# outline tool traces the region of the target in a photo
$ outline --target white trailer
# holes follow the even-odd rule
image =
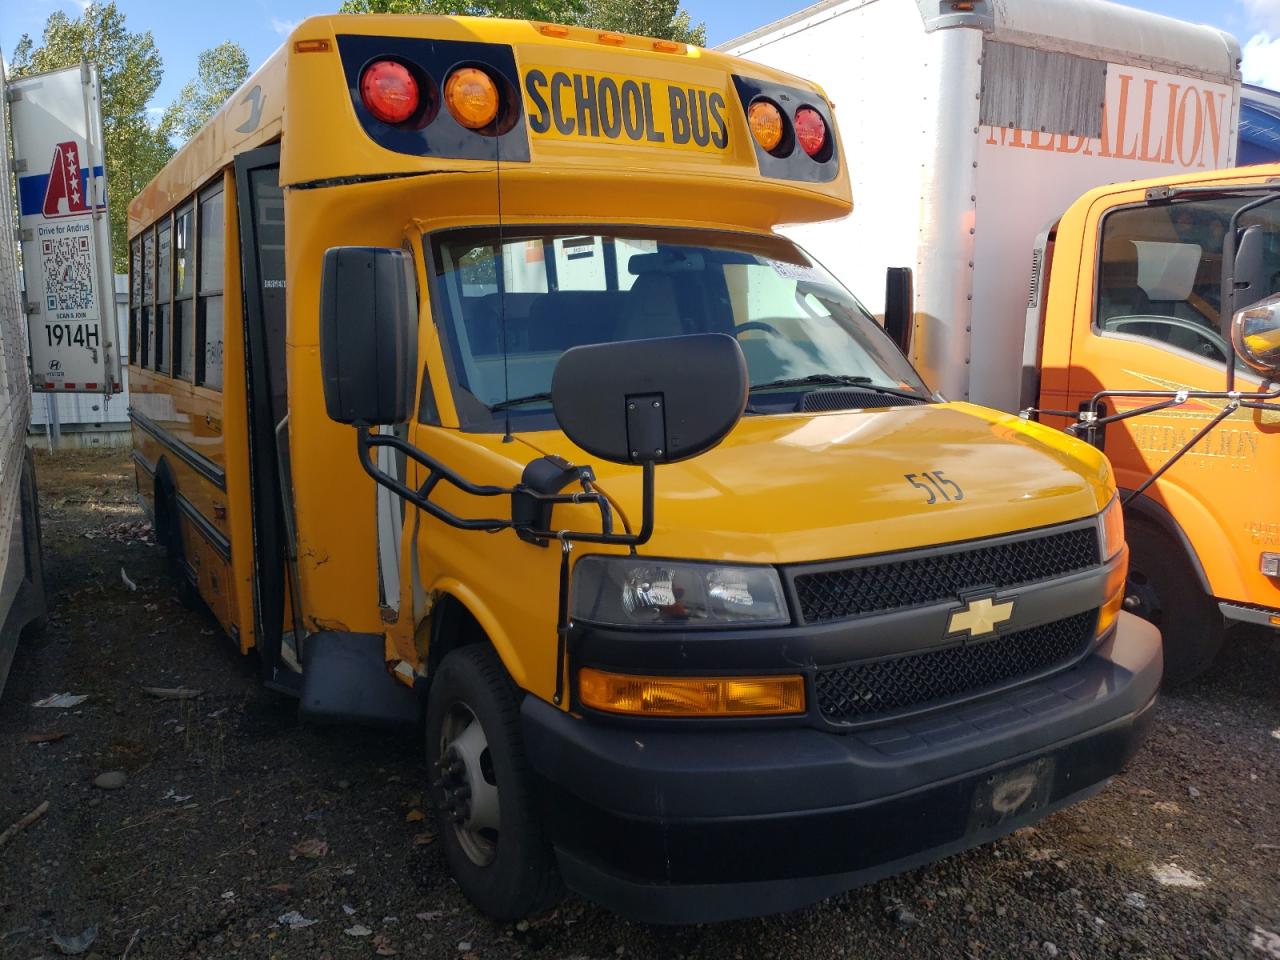
[[[23,285],[17,257],[17,221],[12,201],[15,196],[9,142],[9,116],[3,64],[0,60],[0,692],[4,685],[20,636],[28,626],[43,624],[45,601],[37,497],[32,457],[25,444],[32,406],[25,334]]]
[[[1103,183],[1234,165],[1240,104],[1239,43],[1225,32],[1097,0],[826,0],[721,46],[724,51],[814,79],[835,103],[837,125],[853,181],[854,212],[843,221],[805,226],[788,232],[853,290],[873,313],[884,313],[886,268],[911,267],[915,274],[913,361],[929,383],[945,395],[1011,411],[1018,409],[1028,297],[1037,238],[1080,194]]]

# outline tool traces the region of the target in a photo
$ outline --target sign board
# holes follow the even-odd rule
[[[66,392],[114,393],[122,390],[120,350],[114,319],[114,287],[97,68],[86,64],[12,81],[8,93],[17,182],[33,389]]]

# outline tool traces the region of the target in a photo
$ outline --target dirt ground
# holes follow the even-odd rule
[[[447,874],[423,804],[424,771],[417,742],[359,730],[316,729],[298,724],[293,704],[258,685],[253,661],[240,658],[209,617],[178,606],[161,551],[152,544],[134,500],[128,453],[93,451],[41,457],[39,470],[52,619],[44,638],[21,645],[0,704],[0,831],[47,800],[48,813],[0,847],[0,958],[62,956],[55,940],[97,931],[82,956],[102,958],[344,958],[348,957],[711,958],[1280,957],[1280,641],[1238,630],[1213,672],[1192,686],[1163,696],[1150,741],[1127,772],[1091,800],[1001,842],[786,916],[700,927],[662,928],[630,924],[576,897],[527,924],[495,924],[470,909]],[[64,691],[89,697],[73,709],[36,708],[33,702]],[[145,686],[200,690],[195,700],[154,699]],[[128,776],[122,789],[100,789],[94,778],[118,769]]]

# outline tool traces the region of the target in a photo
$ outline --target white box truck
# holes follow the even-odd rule
[[[20,635],[32,625],[41,626],[46,611],[36,484],[32,455],[25,444],[31,409],[31,389],[28,369],[23,282],[18,262],[17,223],[12,199],[15,195],[9,146],[9,112],[3,64],[0,60],[0,692],[4,686]]]
[[[806,225],[790,231],[796,240],[851,288],[874,314],[883,314],[887,267],[911,267],[915,277],[912,360],[931,386],[944,395],[1010,411],[1019,409],[1028,300],[1037,237],[1086,189],[1112,182],[1234,165],[1240,104],[1240,44],[1225,32],[1098,0],[826,0],[722,45],[721,50],[814,79],[831,98],[853,182],[854,212],[841,222]]]

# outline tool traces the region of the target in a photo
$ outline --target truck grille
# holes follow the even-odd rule
[[[861,722],[1002,686],[1020,678],[1035,675],[1072,661],[1085,652],[1093,638],[1098,611],[1090,610],[1067,618],[982,641],[879,660],[820,669],[815,675],[815,690],[819,709],[826,720],[837,723]]]
[[[952,599],[978,588],[1002,589],[1065,575],[1095,566],[1100,562],[1097,531],[1092,524],[1059,532],[989,545],[918,556],[879,564],[850,566],[796,574],[793,579],[800,613],[805,623],[821,623]]]

